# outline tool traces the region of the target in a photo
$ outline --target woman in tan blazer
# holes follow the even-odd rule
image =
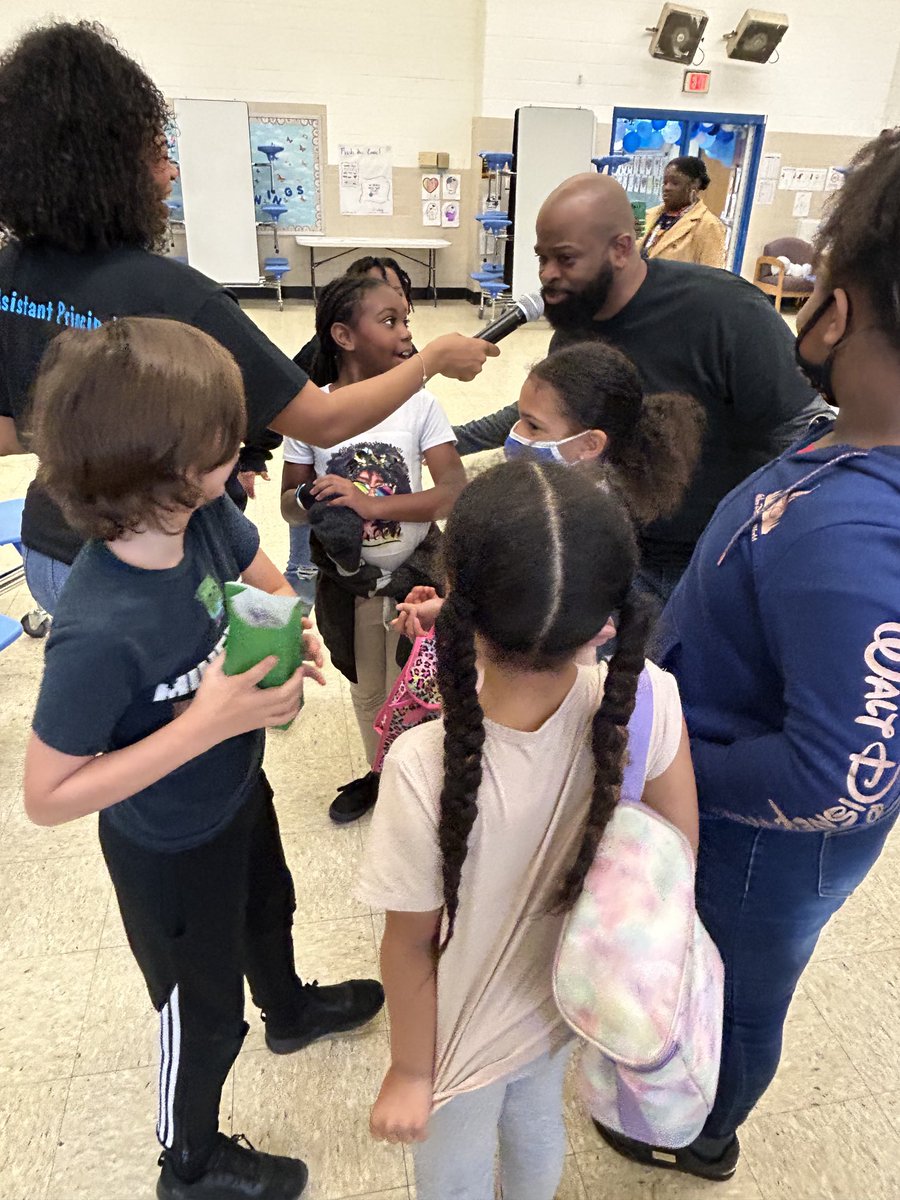
[[[707,207],[699,195],[709,186],[710,180],[705,164],[699,157],[684,156],[671,160],[664,171],[663,204],[647,211],[647,232],[640,247],[643,258],[659,257],[720,267],[725,264],[725,226]]]

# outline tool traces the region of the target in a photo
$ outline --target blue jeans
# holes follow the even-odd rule
[[[23,553],[25,576],[30,593],[39,606],[52,615],[54,611],[64,584],[71,570],[69,565],[23,546]]]
[[[412,1146],[418,1200],[487,1200],[495,1195],[495,1162],[498,1158],[503,1194],[511,1200],[554,1200],[560,1183],[567,1146],[563,1114],[563,1082],[572,1047],[571,1042],[552,1055],[547,1053],[509,1077],[452,1098],[430,1116],[427,1141]]]
[[[775,1076],[781,1053],[783,1025],[796,985],[813,952],[822,928],[862,881],[878,857],[897,818],[896,813],[875,824],[844,833],[806,833],[758,829],[724,818],[702,816],[697,875],[697,904],[700,917],[718,947],[725,965],[725,1003],[722,1059],[716,1099],[702,1134],[715,1139],[729,1137],[745,1120]]]
[[[297,595],[311,608],[315,600],[315,586],[317,575],[317,569],[311,560],[310,543],[310,529],[308,524],[289,526],[290,545],[288,562],[285,572],[285,577]]]

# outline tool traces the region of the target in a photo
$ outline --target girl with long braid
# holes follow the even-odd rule
[[[559,1184],[565,1151],[561,1090],[571,1036],[555,1008],[552,991],[552,961],[566,912],[577,898],[619,794],[638,679],[643,669],[647,618],[632,589],[638,554],[629,519],[615,497],[591,473],[523,460],[497,466],[469,484],[452,511],[442,543],[448,596],[435,626],[444,717],[402,734],[387,755],[359,890],[363,901],[387,911],[381,966],[391,1015],[392,1060],[370,1120],[374,1137],[413,1144],[418,1200],[482,1200],[493,1196],[496,1147],[505,1195],[518,1200],[552,1200]],[[647,664],[654,695],[654,714],[643,799],[696,842],[696,796],[677,690],[671,678]],[[614,609],[620,612],[616,653],[608,665],[577,666],[578,650],[597,639]]]

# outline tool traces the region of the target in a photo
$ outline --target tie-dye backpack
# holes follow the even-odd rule
[[[685,1147],[699,1134],[712,1107],[718,1080],[723,1018],[723,967],[718,951],[697,916],[694,899],[694,858],[688,842],[680,831],[641,803],[653,716],[652,683],[645,669],[640,678],[636,708],[629,725],[629,756],[622,787],[622,800],[609,823],[579,899],[567,918],[554,964],[554,991],[558,1008],[568,1024],[586,1043],[581,1064],[583,1094],[593,1117],[603,1125],[645,1143],[670,1148]]]
[[[380,738],[372,770],[380,774],[387,750],[400,733],[425,721],[437,718],[441,712],[441,701],[437,686],[437,660],[433,630],[424,636],[416,638],[410,655],[388,698],[374,722],[374,728]]]

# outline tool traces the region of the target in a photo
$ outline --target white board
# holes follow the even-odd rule
[[[257,285],[260,279],[247,105],[241,102],[181,99],[175,101],[179,162],[183,196],[188,261],[191,266],[222,284]]]
[[[516,297],[539,290],[538,266],[534,251],[535,223],[539,209],[552,190],[572,175],[593,170],[591,159],[594,152],[595,116],[591,109],[535,107],[519,108],[516,113],[517,127],[515,150],[515,219],[513,253],[512,295]]]

